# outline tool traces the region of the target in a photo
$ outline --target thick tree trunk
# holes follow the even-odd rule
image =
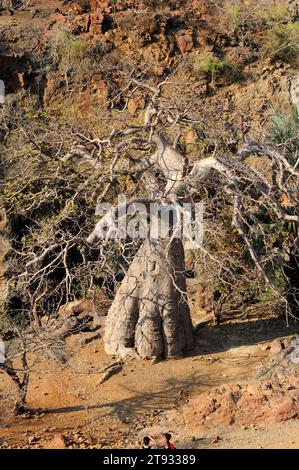
[[[105,331],[105,349],[108,354],[116,354],[123,357],[136,354],[144,358],[163,358],[182,356],[185,351],[193,348],[193,331],[187,299],[184,260],[184,251],[181,239],[165,240],[150,240],[146,239],[140,248],[133,261],[108,313]]]

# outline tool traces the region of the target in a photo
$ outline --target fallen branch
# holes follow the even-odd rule
[[[115,365],[107,366],[109,367],[104,370],[107,370],[97,382],[96,384],[97,386],[102,384],[115,374],[121,371],[123,367],[123,365],[122,363],[118,363]]]

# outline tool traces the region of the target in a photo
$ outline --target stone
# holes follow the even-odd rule
[[[55,12],[50,15],[50,20],[55,23],[64,23],[66,22],[66,18],[63,14],[59,12]]]
[[[97,9],[94,13],[90,15],[90,32],[93,34],[98,34],[102,32],[102,25],[104,18],[104,16],[100,9]]]
[[[28,439],[28,444],[30,445],[35,444],[37,440],[35,436],[30,436]]]
[[[215,429],[219,426],[227,426],[234,424],[241,426],[244,430],[247,427],[264,426],[288,420],[297,416],[299,412],[298,391],[299,380],[295,377],[283,382],[275,380],[270,382],[256,381],[240,385],[231,383],[221,387],[217,387],[196,397],[192,397],[182,408],[185,423],[189,423],[190,431],[197,433],[211,429]],[[290,384],[294,386],[291,390],[287,389]]]
[[[51,441],[47,444],[47,448],[58,449],[64,449],[67,447],[66,442],[66,437],[61,434],[55,434],[55,435]]]
[[[99,74],[95,74],[92,78],[91,83],[91,89],[95,99],[100,103],[103,104],[107,103],[107,101],[109,97],[109,86],[107,82],[108,81],[103,80],[101,76]]]
[[[283,344],[280,339],[276,339],[271,343],[270,348],[270,350],[271,354],[277,354],[281,352],[283,348]]]
[[[76,3],[75,3],[70,6],[70,11],[75,15],[80,15],[84,13],[84,9],[83,8],[80,4]]]
[[[193,42],[192,35],[190,32],[186,31],[180,31],[176,36],[176,42],[179,49],[182,54],[185,54],[186,52],[190,52],[193,48],[194,47]]]
[[[130,99],[128,103],[128,110],[130,114],[134,115],[136,112],[138,108],[138,104],[136,100],[132,99]]]

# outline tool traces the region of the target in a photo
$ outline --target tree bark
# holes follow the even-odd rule
[[[181,239],[165,240],[146,239],[141,246],[134,259],[108,313],[105,331],[105,349],[108,354],[116,354],[122,357],[129,355],[137,355],[143,358],[165,358],[182,356],[186,350],[193,349],[193,329],[187,300],[183,246]]]
[[[24,412],[26,399],[29,383],[29,372],[27,363],[26,358],[22,357],[23,365],[26,364],[26,368],[24,368],[23,380],[20,379],[17,373],[14,368],[9,365],[5,364],[0,364],[0,368],[9,375],[17,387],[18,391],[18,396],[14,408],[13,414],[18,415]]]

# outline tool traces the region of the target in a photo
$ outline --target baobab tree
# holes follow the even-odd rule
[[[201,270],[208,273],[210,263],[220,267],[214,276],[233,287],[239,278],[248,284],[259,284],[265,291],[271,291],[283,306],[288,319],[298,311],[297,277],[298,257],[298,173],[296,155],[288,143],[276,147],[263,139],[256,141],[238,138],[239,146],[232,151],[221,145],[221,133],[214,132],[212,149],[197,158],[189,159],[180,146],[180,134],[186,130],[206,126],[202,139],[207,139],[210,118],[196,107],[195,90],[179,85],[176,93],[169,93],[171,79],[159,83],[134,69],[131,74],[121,73],[111,92],[110,109],[102,111],[101,132],[93,128],[87,132],[88,122],[70,125],[42,116],[41,122],[26,118],[16,106],[2,116],[7,148],[3,158],[6,168],[5,191],[1,198],[8,216],[16,227],[16,237],[11,242],[8,279],[10,292],[22,300],[28,310],[33,312],[37,327],[42,314],[57,314],[61,305],[113,282],[121,271],[124,277],[116,293],[107,317],[104,338],[107,353],[123,356],[132,354],[143,357],[164,358],[182,355],[193,346],[193,331],[188,304],[184,255],[184,240],[176,236],[177,226],[170,223],[166,236],[158,238],[133,239],[129,236],[112,238],[103,237],[100,229],[110,212],[97,222],[94,216],[95,207],[104,202],[114,203],[118,193],[126,193],[129,207],[142,203],[148,217],[151,204],[176,206],[184,215],[184,204],[204,203],[204,241],[196,250],[204,259]],[[126,112],[129,100],[141,98],[146,107],[134,118]],[[238,241],[234,251],[215,247],[216,239],[223,237]]]
[[[268,217],[277,223],[299,222],[296,206],[298,202],[298,170],[286,157],[268,146],[249,141],[234,157],[213,155],[189,165],[186,159],[165,137],[156,131],[162,114],[171,125],[180,122],[180,115],[175,117],[158,103],[163,82],[157,88],[150,88],[152,95],[146,112],[143,126],[128,128],[120,132],[113,131],[106,141],[101,141],[102,145],[113,146],[116,138],[122,138],[120,146],[124,148],[133,142],[138,142],[138,137],[130,137],[145,131],[148,136],[146,143],[155,150],[148,158],[139,162],[144,171],[143,177],[148,194],[148,202],[182,204],[186,199],[199,198],[209,180],[213,180],[215,188],[225,194],[231,199],[233,208],[231,223],[232,227],[243,241],[257,269],[271,288],[275,290],[275,284],[271,278],[269,265],[275,256],[267,251],[264,262],[260,261],[251,236],[252,227],[262,229],[262,218]],[[183,243],[170,228],[167,239],[151,239],[150,234],[138,250],[116,295],[107,317],[104,342],[106,350],[109,354],[117,354],[121,356],[136,354],[142,357],[152,357],[157,358],[179,356],[192,347],[193,343],[192,325],[187,301]],[[107,214],[98,223],[88,240],[91,244],[102,235],[103,222],[107,222]],[[249,163],[249,158],[255,155],[266,161],[267,172],[261,172],[256,164]],[[149,88],[146,84],[135,82],[137,86]],[[288,200],[287,209],[283,201],[283,195]],[[116,160],[121,158],[120,151],[116,151]],[[294,242],[294,249],[297,250],[298,237]]]

